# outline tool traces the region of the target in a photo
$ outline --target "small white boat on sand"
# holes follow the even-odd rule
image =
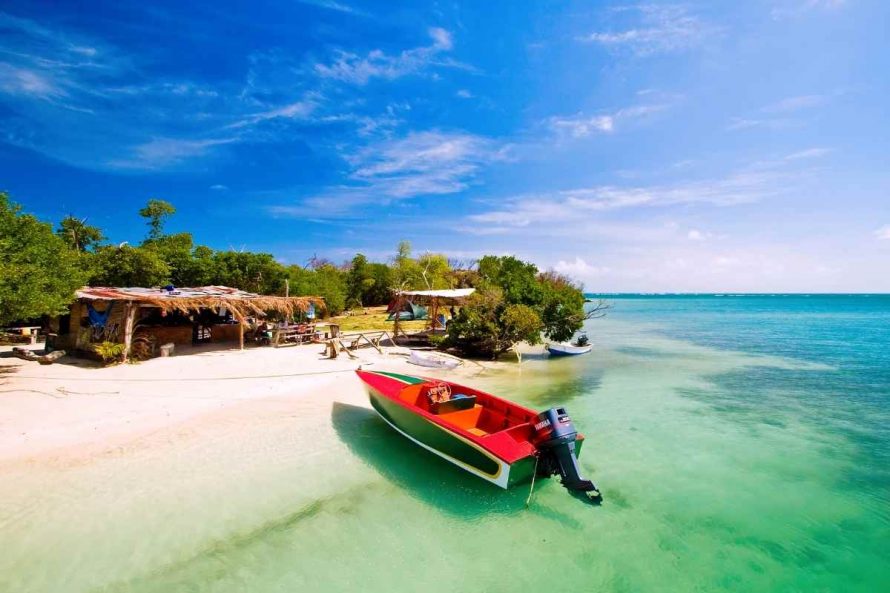
[[[455,368],[463,363],[461,359],[447,354],[431,351],[411,350],[409,358],[409,362],[416,365],[433,368],[450,369]]]
[[[582,334],[573,343],[550,343],[546,347],[551,356],[569,356],[589,353],[592,349],[592,345],[586,335]]]

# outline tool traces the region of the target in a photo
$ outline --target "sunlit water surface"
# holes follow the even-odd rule
[[[681,591],[890,591],[890,449],[887,442],[890,422],[890,296],[616,297],[608,318],[587,322],[596,349],[590,356],[556,360],[527,355],[519,368],[480,376],[474,384],[539,409],[564,403],[589,439],[580,462],[606,496],[602,507],[591,507],[567,495],[555,480],[540,481],[527,508],[528,487],[505,492],[484,484],[404,441],[373,414],[359,395],[336,404],[323,398],[283,401],[221,416],[208,427],[78,464],[44,464],[7,471],[0,486],[0,591],[30,592],[311,591]]]

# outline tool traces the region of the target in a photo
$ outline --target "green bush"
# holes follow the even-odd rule
[[[123,344],[106,341],[94,346],[95,351],[102,359],[105,364],[111,364],[122,360],[125,349],[124,344]]]
[[[511,349],[516,343],[524,341],[534,344],[541,343],[541,335],[544,325],[536,311],[527,305],[521,304],[508,304],[505,299],[503,290],[496,286],[486,286],[478,290],[469,298],[456,317],[448,324],[446,346],[452,346],[467,354],[486,357],[494,359]]]

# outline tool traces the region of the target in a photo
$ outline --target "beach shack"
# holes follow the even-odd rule
[[[428,312],[427,332],[440,332],[444,330],[446,322],[442,312],[447,307],[451,309],[462,306],[468,297],[475,292],[475,288],[461,288],[459,289],[445,289],[402,291],[397,295],[395,310],[401,310],[403,302],[408,302],[425,305]],[[396,315],[393,333],[396,337],[402,334],[399,324],[400,318]]]
[[[160,347],[167,344],[194,345],[205,343],[237,343],[243,349],[245,333],[256,320],[275,314],[285,319],[324,309],[324,300],[319,297],[265,296],[223,286],[183,288],[169,286],[164,288],[127,287],[85,287],[78,291],[68,314],[53,319],[49,330],[54,333],[52,348],[88,356],[94,353],[96,345],[106,342],[124,344],[124,360],[129,356],[145,358],[155,355]]]

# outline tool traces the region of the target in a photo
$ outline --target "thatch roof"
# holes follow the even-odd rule
[[[178,311],[184,313],[195,312],[202,309],[215,309],[225,307],[232,311],[234,317],[240,321],[249,316],[258,315],[271,311],[288,315],[309,310],[310,303],[323,310],[325,306],[322,297],[308,296],[289,297],[261,295],[223,286],[208,286],[204,287],[166,289],[162,288],[127,287],[85,287],[75,293],[77,299],[87,301],[125,301],[169,311]]]

